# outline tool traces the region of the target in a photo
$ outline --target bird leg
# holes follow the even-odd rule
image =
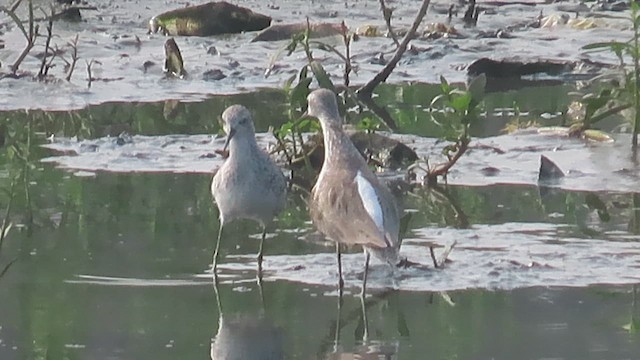
[[[337,257],[338,275],[339,279],[338,283],[339,293],[341,299],[342,295],[344,284],[342,273],[341,254],[340,243],[336,242],[336,253]]]
[[[367,312],[366,307],[365,296],[361,296],[360,298],[362,314],[363,326],[363,333],[362,342],[365,343],[368,341],[368,323]],[[365,269],[365,274],[366,274],[366,270]],[[366,275],[365,276],[366,279]]]
[[[257,256],[257,260],[258,272],[257,274],[259,279],[262,280],[262,266],[264,247],[264,243],[266,235],[266,226],[263,226],[263,230],[261,239],[259,247],[259,251]]]
[[[220,246],[223,228],[223,224],[221,221],[218,234],[217,241],[213,257],[212,272],[213,270],[214,277],[216,277],[217,262],[218,262]]]
[[[219,285],[218,279],[214,271],[213,283],[215,298],[219,316],[221,317],[222,315],[222,305],[219,293],[219,289],[218,285]]]
[[[343,299],[340,295],[338,299],[337,314],[335,330],[334,347],[334,352],[338,352],[340,345],[341,322],[341,317],[342,311]],[[340,294],[342,293],[341,291]]]
[[[365,262],[363,279],[361,293],[360,295],[363,301],[366,295],[366,289],[368,272],[370,257],[370,253],[366,249],[364,250],[365,256]]]

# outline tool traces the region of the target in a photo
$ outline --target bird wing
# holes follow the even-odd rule
[[[310,215],[317,229],[333,240],[342,243],[353,245],[359,244],[375,247],[384,248],[389,246],[389,241],[384,230],[384,207],[377,199],[375,184],[365,175],[360,180],[356,179],[357,173],[344,170],[337,170],[327,174],[320,174],[328,181],[318,181],[313,189],[312,200],[310,204]]]
[[[385,232],[384,223],[384,216],[379,197],[378,196],[373,186],[363,175],[361,171],[358,171],[354,179],[356,184],[359,196],[364,208],[379,230],[379,231],[383,233]]]

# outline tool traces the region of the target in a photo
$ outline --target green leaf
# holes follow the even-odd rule
[[[472,99],[472,97],[471,93],[464,93],[464,94],[456,97],[451,101],[450,106],[455,110],[458,112],[464,112],[468,110]]]
[[[311,69],[315,76],[318,83],[320,87],[325,88],[331,90],[335,93],[336,91],[335,87],[333,83],[324,69],[320,63],[316,61],[310,63]]]
[[[582,47],[582,50],[590,50],[597,49],[610,48],[613,46],[615,46],[623,44],[615,41],[610,41],[608,42],[601,42],[588,44]]]
[[[441,75],[440,77],[441,91],[444,95],[445,94],[450,92],[450,86],[445,77]]]
[[[486,75],[483,73],[471,80],[467,87],[467,91],[471,94],[473,100],[479,102],[483,99],[485,94],[486,80]]]
[[[308,77],[307,78],[301,79],[297,85],[293,89],[291,93],[291,104],[295,106],[302,106],[306,103],[306,99],[309,94],[309,87],[312,81],[312,78]]]

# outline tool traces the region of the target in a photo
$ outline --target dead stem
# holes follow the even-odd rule
[[[456,246],[457,242],[455,239],[454,241],[446,246],[438,262],[440,268],[444,267],[447,260],[454,247]]]
[[[379,0],[381,8],[389,34],[394,42],[396,46],[399,46],[400,44],[394,31],[391,25],[391,19],[393,10],[389,8],[387,8],[384,0]]]
[[[22,2],[24,0],[16,0],[9,8],[8,10],[11,12],[15,12],[15,11]]]
[[[87,83],[88,88],[91,88],[92,80],[93,80],[92,76],[92,72],[91,69],[93,64],[97,62],[93,60],[95,59],[93,59],[88,62],[85,60],[87,70],[88,78],[88,85]]]
[[[423,19],[430,3],[430,0],[423,0],[421,7],[417,14],[411,27],[403,39],[391,60],[387,64],[377,75],[357,91],[359,97],[371,99],[374,88],[388,78],[399,62],[406,51],[409,43],[415,35],[417,30]]]
[[[72,49],[71,58],[71,64],[70,62],[68,73],[67,71],[66,81],[70,81],[78,59],[78,54],[77,45],[79,37],[77,33],[73,41],[68,43]]]
[[[29,18],[28,20],[29,28],[28,32],[25,30],[21,20],[17,16],[11,9],[3,8],[1,9],[4,11],[11,17],[23,33],[27,41],[27,45],[16,60],[13,65],[10,66],[12,73],[15,74],[23,60],[24,60],[35,44],[36,39],[38,34],[39,26],[34,25],[33,2],[30,0],[28,7]]]
[[[342,35],[345,48],[344,66],[345,66],[344,70],[343,79],[345,88],[348,88],[350,81],[350,74],[352,70],[352,67],[350,53],[351,36],[348,34],[348,30],[344,21],[341,24]]]
[[[434,267],[434,268],[438,268],[439,266],[437,259],[435,255],[434,248],[433,246],[429,246],[429,250],[430,254]]]
[[[459,139],[455,146],[456,146],[456,151],[454,155],[450,158],[445,163],[439,164],[432,168],[428,171],[426,176],[428,185],[432,185],[437,184],[437,176],[446,176],[449,170],[459,159],[466,151],[468,147],[470,140],[468,137],[464,137]]]
[[[51,11],[51,15],[49,18],[48,24],[46,29],[47,31],[47,35],[45,45],[45,49],[37,79],[41,81],[45,78],[51,65],[51,61],[55,58],[55,52],[52,53],[51,60],[48,64],[47,59],[49,52],[50,47],[51,39],[53,35],[52,31],[53,25],[53,18],[54,12],[52,7]]]
[[[292,163],[292,159],[288,152],[286,148],[286,145],[275,132],[272,128],[271,132],[275,139],[278,144],[278,149],[282,150],[289,165],[290,167]]]

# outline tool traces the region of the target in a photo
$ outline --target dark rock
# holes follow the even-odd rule
[[[186,71],[184,68],[182,56],[177,44],[173,38],[171,38],[166,41],[164,46],[165,52],[165,58],[164,71],[168,74],[166,75],[182,78],[186,75]]]
[[[489,78],[518,78],[522,76],[540,73],[545,73],[551,75],[555,75],[570,71],[573,69],[574,64],[567,62],[562,62],[546,60],[531,62],[525,62],[514,60],[502,60],[498,61],[487,58],[482,58],[477,60],[467,67],[467,76],[476,76],[480,74],[484,74]]]
[[[242,7],[222,1],[223,2],[212,2],[200,5],[169,11],[153,17],[149,22],[149,32],[152,33],[160,32],[166,35],[177,36],[177,35],[190,36],[206,36],[262,30],[270,25],[271,21],[271,17],[256,13],[247,8]]]
[[[221,80],[227,77],[220,69],[210,69],[212,70],[208,70],[203,73],[203,80],[208,81],[216,81]]]
[[[563,172],[554,162],[544,155],[541,155],[541,159],[538,180],[540,182],[548,181],[552,180],[556,180],[565,176]]]

